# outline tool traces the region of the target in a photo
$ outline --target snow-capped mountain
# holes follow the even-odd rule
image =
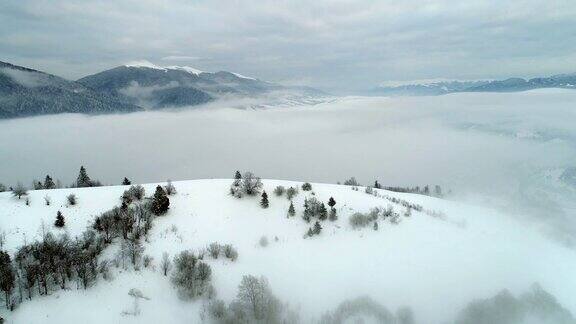
[[[62,113],[83,113],[92,114],[139,111],[140,107],[125,102],[121,102],[111,96],[97,92],[77,82],[69,81],[50,74],[0,61],[0,118],[9,118]]]
[[[312,89],[289,87],[263,81],[236,73],[223,71],[217,72],[206,72],[186,66],[173,66],[161,67],[145,61],[121,66],[82,78],[79,82],[93,89],[115,97],[125,102],[139,105],[143,107],[154,109],[169,107],[193,106],[209,102],[228,95],[244,97],[252,97],[284,91],[291,91],[303,95],[308,95],[319,92]]]
[[[461,81],[444,81],[420,83],[410,83],[390,86],[386,85],[377,87],[371,90],[370,94],[376,95],[399,96],[439,95],[458,92],[508,92],[523,91],[544,88],[553,88],[576,89],[576,73],[571,74],[563,74],[546,77],[542,77],[529,79],[517,78],[511,78],[502,80]]]

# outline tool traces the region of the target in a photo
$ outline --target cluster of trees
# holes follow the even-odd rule
[[[174,270],[171,279],[171,281],[178,290],[179,296],[184,299],[193,299],[205,295],[212,295],[214,292],[211,285],[212,273],[210,266],[202,261],[201,257],[197,256],[191,251],[183,251],[175,257],[173,262],[174,266]]]
[[[384,196],[384,198],[395,204],[401,205],[407,209],[416,211],[421,212],[424,210],[423,206],[415,203],[410,202],[406,200],[394,197]]]
[[[372,193],[373,189],[383,189],[396,192],[407,193],[413,193],[431,196],[442,197],[444,196],[442,189],[439,185],[435,185],[433,191],[427,184],[423,187],[418,186],[412,187],[389,186],[387,187],[383,186],[376,180],[373,186],[369,186],[365,189],[367,193]],[[344,185],[356,187],[361,186],[354,176],[344,181]]]
[[[99,278],[109,276],[109,262],[99,261],[99,257],[104,248],[116,238],[122,238],[117,265],[121,262],[124,267],[127,261],[138,269],[144,251],[141,240],[151,229],[154,216],[161,215],[168,211],[169,201],[164,188],[158,186],[153,197],[145,200],[142,186],[131,186],[122,196],[122,205],[105,212],[96,217],[92,226],[81,235],[73,240],[65,234],[57,237],[42,227],[42,240],[20,246],[13,259],[5,252],[0,250],[0,287],[5,295],[7,308],[12,309],[26,298],[31,299],[35,294],[46,295],[55,289],[67,289],[70,282],[76,282],[77,288],[87,288]],[[60,228],[66,226],[63,214],[58,210],[54,226]],[[234,256],[235,250],[224,246],[224,254]],[[176,193],[173,185],[169,192]],[[151,263],[151,257],[143,263]]]
[[[137,270],[142,259],[143,249],[141,240],[151,229],[154,216],[161,215],[168,211],[169,201],[164,188],[158,186],[153,197],[144,201],[144,188],[140,186],[132,186],[122,194],[122,205],[105,212],[96,217],[92,226],[79,237],[73,240],[64,234],[58,237],[42,228],[42,240],[19,247],[13,261],[6,252],[0,251],[0,287],[5,294],[7,308],[12,309],[25,298],[31,299],[35,294],[46,295],[54,289],[67,289],[69,282],[75,281],[78,288],[87,288],[100,277],[108,276],[108,261],[99,262],[99,256],[107,244],[111,243],[116,238],[122,239],[118,262],[125,266],[126,262],[131,263]],[[60,228],[66,226],[63,214],[58,210],[54,226]],[[68,204],[76,204],[76,198],[71,194],[68,198]],[[224,249],[226,253],[233,255],[235,250],[231,252]],[[176,192],[172,185],[171,192]]]
[[[0,252],[0,287],[5,294],[6,306],[12,310],[25,299],[32,299],[36,292],[40,295],[46,295],[56,289],[67,289],[69,282],[76,282],[77,288],[87,288],[97,279],[99,274],[106,272],[97,260],[105,245],[104,241],[94,230],[89,230],[73,240],[66,235],[55,237],[51,232],[45,232],[40,241],[24,245],[18,249],[13,261],[6,252]]]
[[[376,207],[372,208],[369,212],[365,213],[357,212],[352,215],[349,219],[350,226],[355,229],[364,228],[372,225],[374,230],[378,230],[379,226],[378,221],[380,219],[383,221],[389,220],[388,221],[393,224],[398,224],[400,221],[400,214],[394,210],[390,204],[387,208],[380,207]],[[411,217],[411,209],[407,208],[403,215],[406,217]]]
[[[252,275],[246,275],[242,279],[239,285],[237,295],[234,301],[227,305],[223,300],[212,300],[208,305],[208,313],[210,318],[214,323],[221,324],[246,324],[250,323],[285,324],[293,324],[299,322],[299,318],[297,313],[291,310],[285,305],[274,295],[266,278],[262,277],[256,277]]]
[[[443,192],[441,186],[437,185],[434,186],[434,190],[431,190],[429,186],[427,184],[423,187],[418,186],[414,187],[376,187],[375,185],[375,188],[383,189],[395,192],[408,193],[413,193],[431,196],[439,197],[443,197]]]
[[[252,172],[246,172],[242,175],[239,171],[236,171],[233,182],[230,188],[230,194],[235,197],[240,198],[246,195],[251,196],[257,195],[259,193],[263,186],[262,182],[260,178],[255,176]]]
[[[102,186],[101,182],[97,180],[92,180],[89,176],[85,167],[81,166],[78,176],[75,182],[70,185],[69,188],[73,188],[92,187]],[[49,175],[45,175],[44,181],[34,180],[32,182],[32,190],[49,190],[54,189],[63,188],[60,180],[55,180]],[[10,187],[8,188],[4,185],[0,183],[0,192],[3,192],[9,190],[13,192],[19,199],[27,193],[27,189],[22,183],[18,183],[15,187]],[[125,177],[122,182],[123,185],[131,185],[131,181]]]
[[[216,242],[212,242],[208,247],[207,250],[210,256],[214,259],[218,259],[221,255],[228,259],[232,261],[235,261],[238,257],[238,253],[236,249],[231,245],[229,244],[223,245]]]
[[[315,235],[319,235],[322,229],[321,222],[327,220],[333,221],[337,220],[337,215],[335,207],[336,202],[332,196],[328,201],[328,205],[330,208],[329,212],[325,204],[314,197],[310,198],[306,198],[304,202],[304,209],[302,217],[309,224],[313,219],[317,219],[316,220],[313,227],[309,228],[306,234],[309,237]],[[294,207],[291,203],[291,208],[289,208],[289,215],[290,213],[290,209]]]

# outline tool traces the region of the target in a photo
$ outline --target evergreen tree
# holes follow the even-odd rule
[[[261,199],[260,204],[262,208],[268,208],[269,206],[268,196],[266,192],[264,190],[261,196]]]
[[[81,166],[78,177],[76,183],[76,187],[88,187],[92,186],[92,182],[90,178],[87,173],[86,168],[85,170],[84,166]]]
[[[242,175],[241,175],[240,171],[236,171],[234,178],[235,180],[239,180],[242,179]]]
[[[373,228],[376,232],[378,229],[378,222],[374,222]]]
[[[34,180],[33,182],[33,186],[34,190],[40,190],[44,189],[42,182]]]
[[[61,228],[65,226],[65,221],[64,217],[60,211],[57,212],[56,220],[54,224],[55,227]]]
[[[162,187],[158,185],[156,188],[156,190],[152,199],[151,208],[152,213],[158,216],[164,214],[168,211],[170,202],[168,197],[166,193]]]
[[[314,225],[313,234],[315,235],[319,235],[321,232],[322,228],[319,222],[320,221],[316,221]]]
[[[291,200],[290,205],[288,211],[288,217],[293,217],[295,214],[295,209],[292,201]]]
[[[55,189],[56,187],[56,186],[52,178],[48,175],[46,175],[46,176],[43,187],[45,188],[43,189]]]
[[[0,251],[0,289],[4,292],[5,296],[5,300],[7,309],[11,308],[10,307],[10,297],[12,290],[15,286],[15,276],[14,271],[12,267],[12,263],[9,254],[3,251]]]
[[[333,208],[336,204],[336,202],[333,197],[330,197],[328,202],[328,206],[332,207]]]
[[[131,185],[131,181],[126,177],[124,177],[122,184],[123,185]]]
[[[304,204],[304,209],[303,218],[308,224],[310,221],[312,216],[312,212],[309,207],[308,199],[305,199]]]
[[[306,235],[309,237],[312,237],[314,234],[313,230],[311,229],[313,228],[309,228]]]
[[[382,188],[380,183],[376,180],[374,184],[374,188],[379,189],[381,189]]]
[[[311,191],[312,189],[312,185],[309,183],[307,182],[302,185],[302,190],[305,191]]]
[[[331,208],[330,210],[329,219],[331,221],[336,221],[337,219],[337,213],[335,208]]]
[[[320,206],[319,214],[318,216],[321,221],[326,220],[328,216],[328,213],[326,208],[323,202]]]

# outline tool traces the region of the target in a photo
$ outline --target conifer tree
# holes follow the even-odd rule
[[[374,188],[379,189],[381,189],[382,188],[380,183],[376,180],[374,184]]]
[[[242,175],[241,175],[240,171],[237,170],[235,174],[235,175],[234,179],[237,180],[238,180],[242,179]]]
[[[304,191],[308,191],[312,190],[312,185],[309,183],[307,182],[302,185],[302,190]]]
[[[320,206],[319,214],[318,216],[321,221],[326,220],[328,216],[328,213],[326,208],[323,202]]]
[[[376,232],[378,229],[378,222],[374,222],[373,228]]]
[[[305,199],[304,204],[304,208],[303,219],[308,223],[310,222],[312,214],[312,212],[309,207],[308,199]]]
[[[57,212],[56,220],[54,224],[55,227],[61,228],[65,226],[65,221],[64,217],[60,211]]]
[[[315,235],[319,235],[321,232],[322,228],[319,222],[320,221],[316,221],[314,225],[313,234]]]
[[[86,170],[84,166],[81,166],[78,177],[76,183],[76,187],[90,187],[92,184],[92,182],[89,176],[88,175]]]
[[[56,187],[56,186],[52,178],[48,175],[46,175],[43,187],[45,188],[43,189],[55,189]]]
[[[288,211],[288,217],[293,217],[295,214],[295,209],[292,201],[291,200],[290,205]]]
[[[311,229],[313,228],[309,228],[306,235],[309,237],[312,237],[314,234],[313,230]]]
[[[333,208],[336,204],[336,202],[333,197],[330,197],[328,202],[328,206],[332,207]]]
[[[126,177],[124,177],[122,184],[123,185],[131,185],[131,181]]]
[[[162,187],[158,185],[155,192],[152,200],[151,209],[152,213],[158,216],[164,214],[168,211],[170,202],[168,197],[167,197],[166,193]]]
[[[10,297],[12,290],[15,286],[15,276],[14,271],[11,260],[9,254],[3,251],[0,251],[0,289],[4,292],[5,296],[6,308],[9,309],[10,303]]]
[[[261,199],[260,204],[262,208],[268,208],[269,206],[268,196],[266,192],[264,190],[261,196]]]

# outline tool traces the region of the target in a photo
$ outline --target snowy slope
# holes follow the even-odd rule
[[[200,249],[212,242],[231,243],[239,250],[238,261],[208,260],[213,269],[213,282],[219,298],[229,301],[233,299],[242,275],[266,275],[275,294],[300,312],[304,322],[319,318],[323,313],[334,308],[343,300],[367,294],[393,311],[405,304],[412,307],[419,323],[445,323],[452,319],[459,308],[467,304],[472,298],[490,297],[505,287],[514,293],[524,292],[533,282],[538,282],[572,312],[576,312],[576,282],[570,279],[576,271],[576,257],[573,251],[553,243],[539,234],[538,230],[492,210],[419,195],[396,193],[378,190],[379,194],[404,199],[421,205],[426,209],[444,213],[444,219],[413,211],[411,217],[402,217],[400,224],[381,223],[378,232],[371,229],[353,230],[348,223],[348,218],[354,211],[367,212],[371,207],[391,205],[388,200],[338,185],[313,184],[313,191],[318,199],[326,202],[330,196],[336,198],[339,218],[336,222],[325,221],[321,236],[304,239],[303,235],[309,227],[301,218],[304,198],[312,194],[301,191],[294,200],[297,216],[289,219],[285,216],[290,201],[271,192],[278,185],[299,187],[301,183],[264,179],[264,189],[269,193],[270,209],[261,209],[258,197],[233,198],[227,194],[231,180],[198,180],[175,182],[178,193],[171,197],[171,207],[167,215],[156,219],[149,242],[145,243],[145,253],[154,257],[157,270],[116,272],[114,281],[101,280],[89,290],[56,291],[47,297],[38,297],[23,303],[14,313],[2,314],[11,323],[198,323],[201,303],[179,301],[167,278],[161,275],[158,265],[164,251],[173,256],[184,249]],[[30,192],[31,206],[27,206],[7,193],[0,193],[0,229],[6,232],[6,249],[11,252],[24,241],[38,239],[42,222],[56,233],[52,225],[57,211],[61,209],[66,219],[66,230],[72,237],[81,233],[95,216],[120,202],[119,198],[126,187],[116,186],[81,189],[66,189]],[[122,311],[132,307],[128,291],[131,287],[141,289],[151,300],[142,302],[142,316],[135,318],[121,315]],[[79,206],[64,207],[65,196],[73,192],[78,196]],[[271,243],[265,248],[258,245],[258,241],[265,234]],[[51,196],[52,206],[43,206],[44,195]],[[147,195],[151,194],[155,184],[145,185]],[[392,204],[396,211],[403,213],[404,207]]]

